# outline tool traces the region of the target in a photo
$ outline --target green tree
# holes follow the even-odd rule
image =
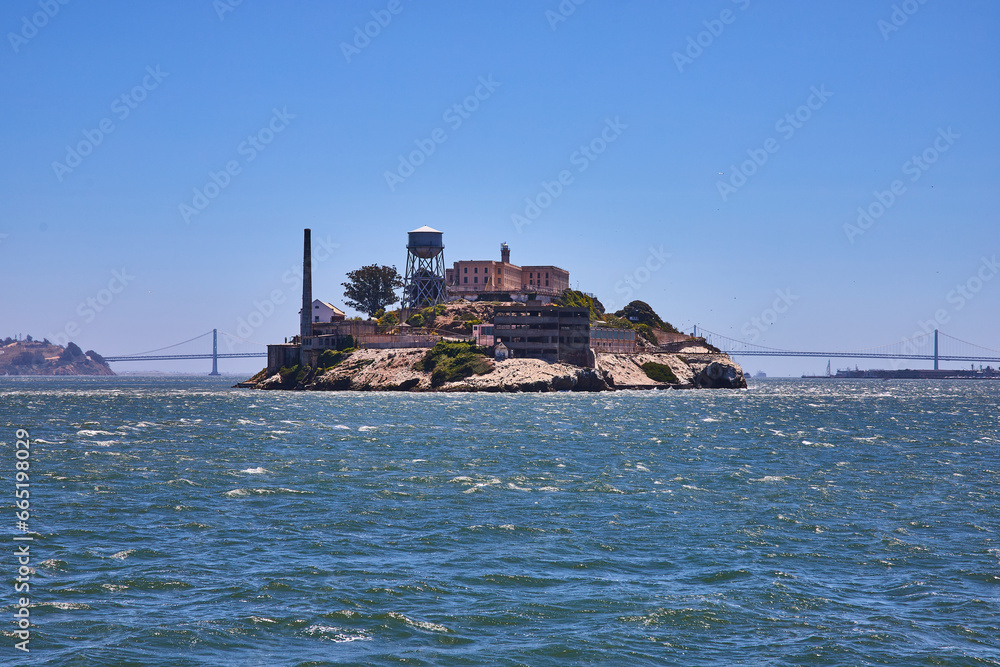
[[[615,316],[627,319],[635,324],[645,324],[652,328],[672,333],[677,333],[677,330],[670,324],[662,320],[656,312],[646,303],[642,301],[634,300],[627,305],[621,310],[614,313]]]
[[[345,303],[351,307],[370,316],[399,300],[395,291],[403,286],[403,282],[394,266],[386,266],[368,265],[347,273],[348,282],[342,283],[345,288]]]
[[[378,327],[383,330],[391,328],[395,326],[399,323],[398,315],[394,312],[390,312],[383,315],[378,321]]]

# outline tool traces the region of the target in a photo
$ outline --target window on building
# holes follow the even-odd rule
[[[468,267],[464,267],[463,269],[463,273],[468,273]]]
[[[319,316],[315,316],[315,320],[313,321],[318,322],[320,321],[320,320]]]
[[[475,267],[474,269],[474,273],[478,273],[478,267]]]
[[[474,283],[478,283],[478,277],[474,277]]]
[[[484,267],[484,273],[488,273],[488,271],[489,267]]]
[[[468,283],[468,277],[464,277],[464,283]]]
[[[545,282],[545,286],[549,286],[549,280],[546,280]]]

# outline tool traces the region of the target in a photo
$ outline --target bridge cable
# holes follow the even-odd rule
[[[881,345],[858,349],[842,351],[836,351],[836,354],[848,355],[854,353],[866,353],[893,347],[915,341],[928,339],[930,334],[922,333],[911,338]],[[743,346],[744,350],[752,349],[776,352],[790,352],[790,350],[765,346],[752,343],[733,338],[702,328],[703,332],[717,337]],[[733,350],[736,355],[740,352]]]
[[[963,343],[972,347],[993,352],[1000,354],[1000,350],[993,349],[966,341],[947,334],[943,332],[939,332],[941,337],[946,337],[950,339],[958,342]]]
[[[239,336],[220,330],[219,333],[241,341],[257,345],[266,347],[267,344],[262,343],[243,338]]]
[[[119,356],[141,356],[150,354],[182,345],[183,345],[211,334],[212,332],[210,331],[203,334],[179,343],[144,352],[125,355],[116,355]]]

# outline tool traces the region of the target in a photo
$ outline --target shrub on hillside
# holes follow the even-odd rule
[[[589,309],[591,320],[596,320],[601,319],[605,312],[605,306],[595,297],[593,297],[576,290],[566,289],[560,296],[553,301],[554,305],[569,307],[585,307]]]
[[[639,335],[654,345],[658,345],[658,342],[652,328],[647,324],[639,324],[634,327]]]
[[[318,368],[323,369],[331,368],[341,363],[350,354],[339,350],[326,350],[320,354],[317,363]]]
[[[633,329],[636,327],[629,320],[609,314],[605,314],[602,319],[604,323],[611,327],[622,329]]]
[[[426,353],[423,358],[414,364],[413,368],[418,371],[431,372],[431,383],[434,388],[449,382],[463,379],[472,375],[483,375],[493,370],[493,365],[485,353],[485,348],[479,348],[469,343],[457,342],[439,342]]]
[[[632,322],[638,324],[646,324],[653,328],[659,329],[666,332],[673,333],[678,333],[677,329],[669,323],[662,320],[658,314],[646,302],[635,300],[625,306],[623,309],[616,312],[615,316],[627,319]]]
[[[642,369],[649,378],[657,382],[672,383],[677,383],[678,379],[670,367],[666,365],[653,362],[647,362],[641,366]]]

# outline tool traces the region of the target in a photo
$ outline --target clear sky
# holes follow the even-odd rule
[[[0,124],[4,157],[0,166],[0,337],[19,333],[52,339],[69,328],[79,346],[108,355],[142,351],[178,342],[214,328],[273,343],[297,332],[302,228],[312,227],[315,248],[329,248],[314,263],[314,295],[342,306],[344,273],[368,263],[405,265],[406,232],[425,224],[444,231],[446,261],[499,258],[499,243],[508,242],[516,264],[553,264],[570,270],[571,283],[615,308],[639,298],[684,331],[694,326],[783,349],[856,349],[906,339],[932,318],[953,336],[1000,349],[1000,300],[997,163],[1000,146],[1000,4],[983,0],[937,0],[813,2],[581,0],[283,2],[188,0],[167,3],[10,0],[0,5]],[[747,370],[792,375],[824,369],[826,359],[742,359]],[[252,373],[262,362],[223,361],[223,371]],[[207,370],[206,362],[153,364],[161,370]]]

